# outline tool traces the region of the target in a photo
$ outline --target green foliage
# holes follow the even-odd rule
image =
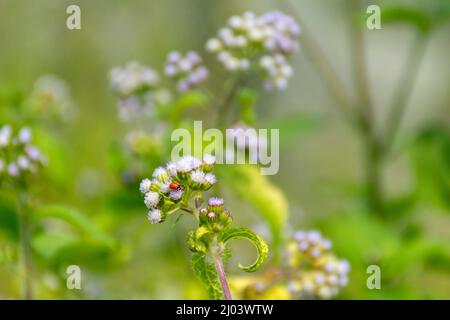
[[[249,125],[254,125],[255,121],[255,106],[257,98],[257,93],[253,90],[248,88],[240,89],[236,95],[236,100],[240,107],[240,117],[242,121]]]
[[[213,264],[207,260],[207,255],[200,253],[195,253],[192,257],[192,267],[196,275],[204,284],[208,288],[208,292],[211,299],[219,300],[223,300],[223,294],[216,270]]]
[[[266,259],[268,255],[269,250],[267,245],[263,239],[250,230],[246,228],[227,228],[219,235],[218,242],[225,244],[229,241],[235,239],[246,239],[250,241],[257,249],[257,258],[255,262],[249,266],[245,266],[239,265],[240,268],[247,272],[253,272],[260,268]]]
[[[427,32],[431,27],[432,22],[427,14],[422,10],[414,8],[408,7],[388,7],[383,9],[382,10],[382,16],[383,22],[388,23],[407,23],[412,25],[422,32]]]
[[[33,249],[44,262],[56,269],[61,266],[69,263],[81,264],[94,268],[104,268],[111,262],[115,254],[121,253],[113,238],[100,230],[93,224],[92,220],[87,217],[78,210],[64,205],[50,205],[37,209],[33,217],[36,223],[41,222],[45,219],[56,219],[64,222],[77,232],[56,233],[36,231],[32,239],[32,245]]]
[[[347,258],[352,266],[350,277],[350,287],[344,290],[344,294],[356,295],[364,299],[392,299],[400,296],[406,298],[425,298],[424,293],[419,290],[415,291],[410,285],[413,281],[419,281],[423,271],[426,266],[449,271],[450,252],[442,242],[432,241],[417,235],[411,239],[405,239],[399,235],[395,228],[366,213],[360,212],[354,212],[345,214],[337,214],[327,218],[318,225],[321,230],[335,240],[333,244],[335,252]],[[380,266],[382,273],[382,286],[383,290],[361,291],[360,286],[364,285],[368,275],[365,269],[372,264]]]
[[[272,244],[275,256],[277,255],[288,216],[288,208],[287,201],[282,191],[276,186],[271,183],[267,177],[260,174],[258,166],[242,165],[227,166],[221,174],[228,184],[232,186],[232,190],[251,203],[257,209],[261,216],[268,225],[270,229],[272,238]]]
[[[280,146],[284,147],[289,146],[292,142],[297,142],[299,138],[309,134],[316,130],[320,128],[322,123],[321,119],[317,116],[306,114],[300,114],[296,113],[285,116],[266,123],[264,127],[271,129],[280,129]]]
[[[415,170],[418,181],[417,186],[419,196],[439,207],[450,210],[450,133],[447,128],[438,126],[428,128],[419,133],[415,142],[411,147],[410,153],[415,166]]]
[[[205,107],[209,101],[208,96],[204,92],[197,90],[190,90],[181,96],[174,104],[170,109],[169,114],[169,118],[174,125],[178,124],[182,113],[185,109],[203,107]]]
[[[383,23],[404,23],[412,26],[421,32],[425,33],[435,28],[441,24],[449,21],[450,17],[450,3],[446,0],[426,0],[424,1],[410,1],[406,4],[399,1],[386,1],[381,5],[382,9],[382,19]]]
[[[44,167],[45,173],[53,183],[57,185],[60,188],[65,188],[69,179],[70,182],[72,175],[69,158],[66,151],[63,137],[54,135],[49,133],[48,130],[36,129],[33,130],[34,138],[36,143],[45,155],[48,160],[48,164]]]
[[[105,233],[98,230],[91,220],[77,209],[64,205],[55,204],[57,205],[49,205],[41,207],[36,210],[35,217],[38,220],[46,218],[55,218],[60,219],[64,221],[73,227],[74,227],[85,236],[93,240],[103,243],[108,246],[114,246],[115,242],[110,236]]]
[[[11,238],[11,239],[18,240],[19,236],[19,223],[18,216],[16,212],[16,202],[12,195],[4,193],[0,193],[0,233],[3,232]]]

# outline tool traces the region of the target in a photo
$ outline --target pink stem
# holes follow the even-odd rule
[[[217,246],[217,253],[215,256],[215,264],[217,272],[222,288],[225,300],[232,300],[232,298],[228,283],[226,277],[221,257],[221,250],[220,246]]]

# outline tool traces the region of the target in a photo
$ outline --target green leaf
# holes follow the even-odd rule
[[[264,127],[271,129],[280,129],[280,146],[286,146],[293,142],[298,141],[298,138],[308,134],[319,127],[321,123],[321,119],[317,116],[305,114],[292,114],[266,123]]]
[[[52,260],[57,254],[60,250],[69,245],[71,245],[77,242],[77,238],[72,235],[60,234],[49,234],[43,233],[37,235],[33,237],[32,242],[33,249],[42,257],[47,260]]]
[[[435,9],[433,11],[437,20],[436,23],[444,22],[448,22],[450,19],[450,2],[447,0],[441,0],[436,3],[433,9]]]
[[[39,148],[48,160],[48,164],[44,167],[44,171],[53,184],[56,184],[57,188],[62,189],[67,188],[68,181],[72,181],[74,172],[71,165],[70,156],[67,148],[67,144],[63,136],[51,134],[46,130],[40,129],[38,126],[33,129],[33,138],[34,142]]]
[[[41,233],[33,236],[32,241],[32,247],[34,252],[45,261],[45,264],[57,271],[62,266],[66,266],[70,264],[76,264],[86,266],[92,269],[103,270],[114,261],[120,259],[117,251],[111,247],[107,246],[103,243],[87,239],[80,239],[75,235],[71,235],[59,233]]]
[[[416,171],[417,181],[417,190],[420,197],[437,206],[448,210],[450,206],[450,132],[445,126],[433,126],[425,129],[420,132],[411,148],[410,152]]]
[[[430,18],[425,11],[418,8],[399,6],[393,6],[391,7],[382,8],[382,19],[383,23],[405,23],[410,24],[418,28],[420,31],[425,32],[431,28],[432,22]]]
[[[288,205],[284,194],[278,187],[272,184],[266,176],[261,175],[257,166],[245,165],[224,166],[224,171],[221,175],[222,179],[232,186],[232,190],[251,203],[258,211],[263,219],[268,225],[271,232],[271,244],[273,248],[274,257],[278,259],[279,247],[288,217]]]
[[[175,123],[179,121],[182,111],[188,108],[198,107],[202,107],[208,104],[209,99],[207,95],[203,92],[198,90],[190,90],[181,96],[178,100],[172,107],[169,114],[170,119]]]
[[[103,243],[104,245],[111,246],[115,246],[115,241],[110,236],[103,232],[97,229],[93,222],[86,216],[78,210],[74,208],[68,206],[62,205],[49,205],[42,207],[38,208],[35,213],[35,218],[39,220],[45,218],[55,218],[60,219],[64,221],[75,228],[80,232],[89,238],[97,242]]]
[[[246,228],[227,228],[219,235],[218,242],[225,244],[229,241],[235,239],[247,239],[256,247],[258,256],[255,262],[249,266],[245,266],[239,265],[240,268],[247,272],[253,272],[257,270],[263,264],[266,259],[268,255],[268,247],[262,238],[257,235],[252,231]]]
[[[248,88],[240,89],[236,95],[236,100],[240,106],[240,112],[241,120],[245,123],[249,125],[254,125],[255,119],[254,107],[257,99],[257,95],[255,91]]]
[[[209,295],[211,299],[219,300],[223,300],[223,294],[220,282],[219,281],[216,269],[212,263],[208,261],[206,255],[199,253],[195,253],[192,257],[192,267],[196,276],[202,281],[207,288]]]
[[[12,194],[0,194],[0,233],[5,232],[10,239],[19,240],[19,219],[16,210],[16,203],[14,198]]]

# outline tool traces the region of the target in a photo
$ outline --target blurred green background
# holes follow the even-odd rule
[[[77,108],[76,118],[61,129],[56,149],[47,139],[47,151],[54,149],[46,178],[33,184],[33,195],[42,204],[63,203],[84,212],[101,233],[90,237],[113,244],[108,249],[92,246],[88,240],[62,253],[42,257],[36,246],[36,298],[102,298],[135,299],[204,298],[206,293],[189,268],[190,253],[185,249],[185,236],[192,223],[184,220],[175,226],[170,222],[155,227],[146,223],[145,208],[135,185],[125,190],[110,161],[111,146],[122,138],[127,130],[117,118],[116,101],[108,86],[107,74],[112,67],[134,60],[161,70],[166,54],[173,49],[184,51],[192,49],[204,53],[210,63],[215,59],[204,52],[204,44],[226,21],[229,16],[250,10],[259,13],[276,9],[286,10],[285,1],[120,0],[70,1],[41,0],[37,1],[0,0],[0,109],[12,105],[30,92],[36,79],[43,74],[54,74],[67,81]],[[350,282],[338,297],[344,299],[379,299],[450,298],[450,90],[450,24],[443,24],[430,35],[401,127],[398,150],[389,160],[382,171],[383,188],[388,208],[388,219],[380,219],[367,211],[364,201],[364,142],[336,111],[336,104],[304,50],[292,57],[295,74],[286,91],[279,93],[262,93],[257,105],[257,121],[259,125],[279,123],[282,135],[279,173],[269,179],[284,192],[288,201],[291,229],[317,229],[333,242],[335,253],[351,262]],[[352,96],[359,94],[354,89],[351,70],[353,61],[349,41],[349,21],[353,17],[347,1],[296,0],[291,2]],[[370,89],[376,106],[377,120],[384,119],[415,32],[411,24],[385,24],[381,30],[367,32]],[[13,262],[17,259],[14,214],[5,204],[0,209],[0,248],[11,260],[0,264],[0,299],[21,298],[21,281]],[[235,195],[226,193],[228,206],[242,225],[259,226],[257,210]],[[83,270],[82,291],[70,291],[65,288],[65,266],[69,264],[79,264]],[[366,286],[366,267],[371,264],[380,264],[382,272],[382,290],[369,290]],[[77,3],[81,9],[82,29],[70,31],[66,27],[66,6]],[[68,227],[50,219],[44,226],[52,231],[64,232]],[[243,253],[230,263],[230,274],[236,273],[235,262],[249,260]],[[405,1],[423,12],[427,1]],[[46,250],[59,240],[44,239],[40,245]],[[148,176],[155,167],[149,165]]]

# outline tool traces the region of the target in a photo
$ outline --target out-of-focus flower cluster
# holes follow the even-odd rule
[[[34,85],[33,91],[31,95],[31,100],[30,107],[34,113],[34,116],[43,117],[52,117],[64,121],[68,121],[72,119],[75,113],[75,107],[71,97],[70,90],[66,82],[58,77],[53,75],[44,75],[37,79]]]
[[[246,71],[250,69],[261,71],[264,77],[264,88],[269,89],[282,89],[286,88],[289,78],[293,75],[292,67],[287,63],[287,57],[293,53],[297,52],[299,48],[297,40],[300,33],[300,27],[292,17],[281,12],[276,11],[257,16],[251,12],[247,12],[240,16],[233,16],[229,18],[227,26],[220,29],[217,36],[208,40],[206,46],[207,50],[217,54],[217,58],[227,70],[235,72],[240,71]]]
[[[127,151],[134,155],[139,156],[153,156],[158,155],[162,147],[161,137],[156,133],[152,134],[147,132],[143,130],[134,130],[127,133],[125,137],[125,146]]]
[[[124,68],[116,67],[110,71],[110,83],[112,90],[119,94],[121,96],[127,96],[138,93],[140,91],[145,91],[155,87],[159,81],[159,77],[158,73],[149,67],[143,66],[136,62],[130,62]]]
[[[206,80],[208,76],[208,69],[203,65],[203,61],[200,55],[194,51],[188,52],[184,57],[179,51],[173,51],[168,54],[165,69],[166,76],[177,79],[177,88],[179,92],[184,92],[195,87],[200,83]]]
[[[350,270],[350,264],[344,259],[338,259],[331,251],[331,242],[323,237],[318,231],[297,231],[294,235],[294,239],[289,243],[287,255],[288,267],[293,270],[293,278],[289,280],[288,287],[292,294],[298,298],[315,299],[328,299],[337,295],[340,289],[348,283],[348,274]]]
[[[329,299],[337,295],[340,289],[346,285],[348,281],[348,274],[350,270],[350,265],[346,260],[337,258],[331,251],[332,243],[328,240],[323,238],[321,234],[317,231],[298,231],[294,234],[294,238],[287,241],[283,258],[284,264],[279,268],[275,268],[269,269],[262,275],[255,278],[244,277],[235,279],[232,283],[237,295],[244,299]]]
[[[17,180],[22,178],[27,175],[36,173],[41,166],[46,162],[40,151],[30,143],[32,136],[31,130],[27,128],[21,128],[15,136],[13,129],[10,125],[5,125],[0,128],[0,180],[8,179]]]
[[[155,103],[155,90],[159,82],[159,76],[157,72],[151,68],[140,64],[136,62],[129,62],[126,66],[113,68],[109,74],[109,80],[111,88],[119,97],[118,106],[119,116],[121,120],[126,121],[151,113]]]
[[[240,122],[240,123],[235,124],[232,128],[228,129],[227,133],[233,141],[233,146],[235,144],[238,149],[247,149],[252,150],[256,152],[260,149],[265,149],[267,146],[267,136],[258,134],[258,130],[244,123]]]
[[[175,162],[170,162],[164,167],[159,167],[155,169],[152,175],[152,179],[144,179],[140,184],[140,190],[144,197],[144,202],[149,210],[148,215],[149,221],[153,224],[163,222],[167,216],[180,208],[180,204],[189,200],[189,196],[194,191],[207,191],[216,183],[216,176],[211,172],[215,164],[215,157],[208,155],[204,155],[203,161],[192,156],[185,156]]]

